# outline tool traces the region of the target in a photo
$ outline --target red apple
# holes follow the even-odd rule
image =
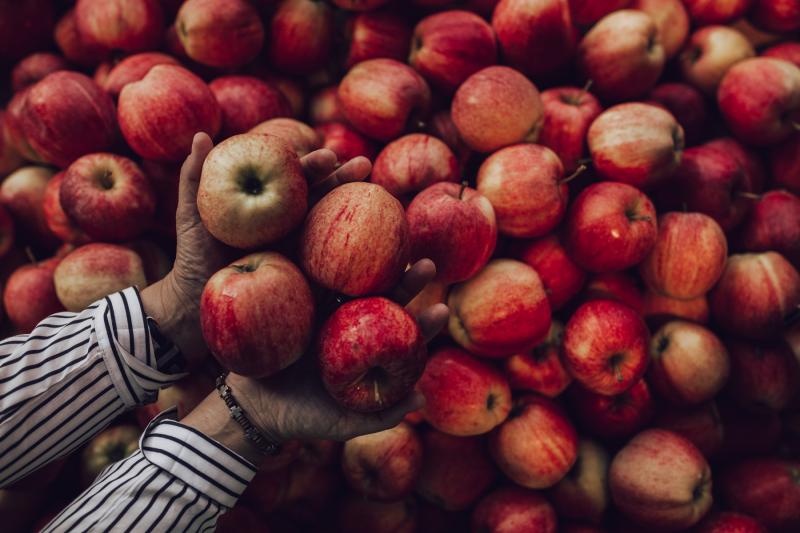
[[[575,463],[577,456],[577,434],[571,423],[561,408],[549,399],[535,395],[525,395],[516,399],[508,418],[504,423],[494,430],[490,437],[490,451],[498,467],[514,482],[524,487],[538,489],[554,486],[563,478]]]
[[[680,56],[679,61],[683,78],[689,83],[709,95],[714,95],[721,81],[729,69],[735,64],[756,55],[752,45],[742,33],[731,27],[714,25],[702,28],[693,33]]]
[[[657,225],[654,205],[639,189],[623,183],[601,182],[587,187],[573,202],[566,218],[565,246],[571,258],[580,266],[589,272],[609,272],[626,269],[642,261],[654,246],[657,236]]]
[[[581,290],[586,280],[586,273],[572,261],[562,244],[557,234],[550,235],[533,241],[520,241],[512,245],[511,255],[533,267],[539,275],[544,286],[551,307],[554,311],[560,309],[576,296]]]
[[[537,139],[543,120],[543,108],[539,93],[535,85],[519,72],[506,66],[492,66],[479,71],[471,76],[459,87],[452,101],[451,110],[452,119],[461,137],[468,146],[474,150],[485,153],[492,152],[502,147],[521,142],[533,142]]]
[[[298,157],[302,157],[315,150],[321,147],[321,142],[320,135],[316,132],[308,125],[292,118],[273,118],[257,125],[251,129],[248,133],[256,134],[265,134],[279,137],[289,144]]]
[[[18,239],[23,242],[30,241],[35,244],[46,245],[53,244],[54,237],[47,224],[44,212],[43,204],[47,187],[54,173],[49,168],[36,166],[27,166],[15,171],[5,178],[0,186],[0,204],[6,208],[14,220]]]
[[[448,300],[448,305],[451,311],[449,322],[449,331],[454,340],[472,353],[490,357],[504,357],[531,349],[545,337],[550,327],[551,319],[550,307],[539,276],[532,268],[524,263],[508,259],[497,259],[488,263],[486,267],[471,279],[452,288]]]
[[[128,56],[112,67],[101,86],[116,100],[122,90],[127,84],[139,81],[145,77],[152,67],[159,65],[174,65],[179,66],[180,64],[176,59],[169,55],[158,52],[145,52]]]
[[[345,479],[351,488],[366,498],[384,501],[397,501],[409,495],[415,486],[422,464],[423,449],[421,441],[413,428],[405,423],[400,423],[397,427],[369,435],[360,436],[347,441],[344,446],[341,461]]]
[[[675,433],[659,429],[651,429],[638,434],[614,457],[609,470],[609,483],[613,501],[622,513],[642,526],[678,530],[687,528],[697,523],[708,511],[712,503],[711,484],[711,471],[705,459],[692,443]]]
[[[800,30],[800,0],[753,0],[753,6],[750,12],[750,19],[757,26],[769,32],[782,33],[788,33]]]
[[[741,144],[732,138],[728,137],[724,137],[716,139],[705,144],[704,146],[715,150],[727,152],[730,157],[735,160],[744,176],[744,185],[748,192],[761,192],[766,185],[768,178],[760,154],[753,150],[746,148]]]
[[[71,62],[84,66],[96,66],[109,56],[110,52],[107,48],[81,34],[78,29],[74,9],[69,9],[58,22],[55,28],[54,35],[54,39],[65,58]]]
[[[5,207],[0,206],[0,257],[5,256],[13,247],[15,239],[15,227],[13,219]]]
[[[725,24],[735,21],[744,15],[752,4],[752,0],[682,0],[694,24],[701,26],[713,24]]]
[[[351,495],[339,506],[338,515],[339,531],[368,531],[372,533],[413,533],[417,531],[418,513],[416,504],[413,500],[388,502],[375,502],[356,495]]]
[[[571,408],[579,423],[579,427],[586,430],[590,434],[606,440],[615,441],[628,438],[638,432],[652,419],[655,409],[655,403],[645,380],[641,379],[627,390],[619,394],[608,396],[593,392],[579,385],[573,385],[568,392]]]
[[[477,183],[477,190],[489,200],[495,211],[499,232],[512,237],[527,238],[544,236],[556,227],[563,217],[566,210],[568,198],[568,190],[564,176],[564,168],[557,154],[545,146],[533,144],[520,144],[498,150],[486,159],[478,170]]]
[[[674,57],[680,50],[688,36],[690,24],[689,16],[681,0],[634,0],[630,7],[644,12],[651,16],[656,24],[658,31],[658,37],[663,46],[667,59]]]
[[[798,482],[799,462],[792,460],[770,459],[749,459],[730,468],[723,475],[720,482],[723,498],[733,510],[747,514],[755,518],[771,531],[792,531],[800,527],[800,486]]]
[[[27,333],[33,330],[39,322],[51,315],[64,309],[56,295],[54,280],[54,272],[59,262],[58,258],[23,266],[14,271],[5,283],[3,291],[3,304],[6,314],[16,330],[22,333]]]
[[[586,88],[582,89],[571,87],[559,87],[546,90],[541,93],[541,99],[544,110],[544,120],[537,142],[551,149],[560,157],[566,171],[572,173],[579,167],[579,160],[583,159],[586,149],[586,135],[592,122],[601,113],[602,109],[598,101]]]
[[[265,47],[270,63],[279,70],[298,75],[307,75],[324,66],[328,62],[334,42],[334,13],[328,3],[311,0],[282,0],[277,6],[271,20]]]
[[[626,7],[631,3],[631,0],[569,0],[569,3],[574,21],[578,26],[590,26],[601,19],[608,14]]]
[[[434,353],[429,360],[424,372],[417,385],[419,391],[424,395],[426,402],[423,412],[425,420],[439,431],[458,436],[468,436],[486,433],[505,420],[511,408],[511,393],[508,383],[501,373],[488,364],[481,361],[456,348],[444,348]]]
[[[649,188],[665,180],[677,169],[681,159],[684,146],[684,132],[677,120],[668,112],[656,106],[634,102],[615,106],[600,114],[589,127],[587,140],[595,171],[605,179],[628,184],[640,188]]]
[[[136,425],[118,425],[103,431],[94,437],[81,452],[81,479],[83,484],[88,485],[92,483],[102,471],[112,464],[122,460],[139,450],[139,439],[142,433]]]
[[[26,98],[31,88],[29,87],[14,94],[8,102],[6,110],[3,114],[3,142],[4,146],[3,165],[9,173],[19,168],[26,160],[37,163],[43,163],[42,159],[33,149],[27,139],[23,128],[24,116],[26,112],[25,107]]]
[[[424,79],[411,67],[392,59],[371,59],[358,64],[351,68],[341,81],[339,85],[338,95],[342,109],[348,121],[359,131],[372,138],[383,141],[388,141],[397,137],[410,125],[412,126],[429,112],[431,96],[430,90]]]
[[[778,411],[784,409],[797,394],[798,385],[800,385],[800,367],[791,349],[784,340],[771,343],[753,343],[741,341],[732,341],[728,343],[730,353],[731,369],[730,390],[732,395],[741,406],[757,411],[767,409]]]
[[[554,321],[545,340],[530,352],[513,355],[504,361],[504,370],[512,389],[533,391],[548,397],[554,398],[561,394],[571,382],[572,378],[566,370],[561,360],[561,352],[564,326],[558,322]]]
[[[469,279],[485,266],[494,251],[497,238],[497,228],[495,220],[495,213],[489,200],[474,189],[454,183],[438,183],[428,187],[414,197],[406,212],[408,220],[411,245],[411,260],[429,258],[435,263],[437,271],[436,280],[446,284],[455,283]]]
[[[436,183],[444,181],[455,182],[459,180],[460,174],[456,157],[447,145],[436,137],[420,133],[416,133],[403,136],[391,142],[382,149],[374,163],[371,178],[372,182],[382,186],[392,194],[399,198],[422,190]]]
[[[326,195],[308,214],[302,238],[301,251],[302,268],[314,281],[327,288],[352,296],[359,296],[384,292],[395,285],[407,265],[409,253],[409,233],[408,224],[400,202],[378,185],[358,182],[341,185]]]
[[[774,187],[785,188],[795,194],[800,194],[800,133],[794,133],[785,141],[771,148],[770,154],[770,164],[772,175],[772,182]]]
[[[92,239],[117,242],[129,240],[139,236],[147,227],[147,223],[154,216],[156,200],[155,194],[147,178],[133,161],[124,157],[106,153],[97,153],[81,157],[71,164],[66,171],[59,192],[59,201],[69,220],[73,222]]]
[[[190,151],[193,137],[199,130],[213,137],[218,133],[221,123],[221,112],[213,93],[205,82],[184,68],[172,65],[158,65],[150,69],[142,80],[127,84],[122,90],[119,97],[118,112],[119,126],[126,141],[137,154],[145,158],[166,161],[182,161]],[[183,5],[189,5],[195,0],[191,0]]]
[[[438,112],[430,119],[427,130],[430,134],[444,141],[455,154],[462,169],[466,164],[472,153],[470,149],[462,139],[455,124],[452,119],[451,112],[447,109]]]
[[[578,65],[586,79],[592,79],[594,90],[604,99],[616,101],[634,99],[645,95],[655,84],[663,72],[666,57],[666,53],[658,34],[658,27],[652,17],[643,11],[626,9],[606,15],[585,34],[578,47]]]
[[[661,105],[673,115],[684,131],[685,140],[688,145],[696,144],[701,138],[708,124],[708,118],[707,105],[703,96],[699,91],[690,85],[682,83],[662,83],[654,88],[649,95],[649,100]]]
[[[601,299],[613,300],[627,305],[642,315],[644,308],[644,298],[638,279],[624,272],[607,272],[609,273],[591,274],[589,277],[585,286],[582,299],[584,302]]]
[[[746,339],[760,340],[778,336],[783,328],[783,318],[795,311],[800,303],[800,273],[782,256],[774,251],[755,254],[739,254],[730,256],[722,276],[710,295],[710,304],[714,321],[722,330]]]
[[[11,73],[11,83],[13,92],[17,92],[29,86],[33,85],[44,78],[49,74],[55,72],[69,69],[69,65],[63,57],[49,52],[40,52],[29,55],[16,64]]]
[[[164,14],[159,0],[78,0],[75,9],[75,19],[78,31],[87,41],[96,43],[108,49],[118,49],[130,52],[154,49],[159,45],[164,35]]]
[[[715,402],[705,404],[687,409],[668,409],[661,412],[655,421],[653,426],[674,432],[686,438],[696,446],[707,459],[714,456],[722,446],[725,434],[725,429]]]
[[[342,123],[346,121],[338,97],[338,86],[334,85],[321,89],[310,99],[308,112],[310,123],[314,125],[319,125],[333,122],[336,123]]]
[[[708,517],[699,524],[696,529],[697,533],[768,533],[765,527],[758,521],[746,515],[733,512],[721,512]]]
[[[11,134],[8,130],[9,114],[0,109],[0,175],[7,175],[20,167],[23,163],[23,159],[16,146]]]
[[[186,0],[180,8],[175,23],[178,36],[188,56],[193,60],[205,65],[221,68],[234,68],[248,63],[256,57],[261,50],[264,40],[265,31],[260,17],[255,7],[248,0]]]
[[[382,6],[382,5],[387,4],[389,0],[331,0],[333,4],[344,10],[353,11],[370,11]]]
[[[363,156],[374,161],[377,150],[374,142],[355,130],[350,126],[343,122],[329,122],[318,125],[315,129],[321,141],[320,147],[330,149],[336,154],[339,161],[344,162],[359,156]]]
[[[609,454],[602,446],[595,442],[587,439],[581,439],[578,445],[578,458],[575,465],[560,482],[549,491],[550,498],[560,517],[593,523],[600,523],[610,500],[608,485],[608,471],[610,460]]]
[[[644,295],[642,313],[647,322],[653,327],[657,327],[671,320],[679,319],[691,321],[700,324],[707,324],[709,320],[709,306],[707,296],[703,295],[690,300],[681,300],[664,296],[651,290],[647,290]]]
[[[248,76],[226,76],[214,79],[209,85],[222,111],[222,122],[221,133],[223,137],[227,137],[246,132],[261,123],[273,118],[290,116],[291,110],[288,100],[277,88],[257,78]]]
[[[382,58],[388,58],[403,61],[407,58],[411,40],[412,30],[407,19],[394,11],[374,11],[360,14],[348,20],[345,30],[348,44],[346,58],[344,62],[345,68],[350,68],[358,63],[369,59]]]
[[[800,268],[800,214],[800,198],[787,191],[776,190],[768,192],[755,201],[749,217],[740,228],[737,240],[740,248],[749,252],[775,251],[781,254],[797,268]]]
[[[497,489],[486,496],[479,502],[473,511],[471,522],[473,531],[479,531],[489,533],[513,532],[518,533],[557,533],[557,517],[552,505],[540,494],[516,487],[506,487]]]
[[[762,51],[760,55],[763,56],[788,61],[800,67],[800,42],[784,42],[772,46]]]
[[[82,311],[92,303],[112,293],[134,286],[143,289],[147,284],[141,259],[135,252],[128,248],[112,244],[93,243],[82,246],[69,253],[57,266],[54,273],[55,290],[59,300],[67,310],[75,312]]]

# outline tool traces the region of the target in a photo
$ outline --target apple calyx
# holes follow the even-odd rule
[[[113,172],[109,169],[104,169],[97,172],[96,177],[96,181],[99,186],[104,190],[111,190],[114,186],[114,181],[110,178],[112,178]]]
[[[561,95],[561,101],[566,104],[571,105],[578,107],[580,106],[584,97],[589,91],[594,82],[593,79],[588,79],[585,84],[577,96]]]
[[[615,353],[609,357],[608,362],[610,368],[615,377],[616,381],[620,382],[624,381],[624,377],[622,374],[621,366],[625,358],[624,354],[620,353]]]
[[[697,485],[694,488],[692,492],[692,501],[697,502],[701,500],[705,495],[709,489],[710,481],[709,477],[704,473],[702,473]]]
[[[656,348],[656,355],[661,355],[668,348],[669,344],[669,337],[663,334],[658,340]]]
[[[461,200],[463,199],[463,194],[465,190],[468,186],[468,182],[465,180],[461,182],[461,186],[459,192],[458,199]]]

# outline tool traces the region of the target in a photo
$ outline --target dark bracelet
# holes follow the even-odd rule
[[[216,379],[216,387],[221,398],[228,408],[232,419],[236,421],[243,429],[246,438],[250,441],[264,454],[270,456],[274,456],[279,454],[281,450],[281,445],[270,441],[250,422],[245,411],[241,407],[233,396],[230,388],[225,382],[228,372],[225,372]]]

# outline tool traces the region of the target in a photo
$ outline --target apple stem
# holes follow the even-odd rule
[[[31,263],[34,264],[38,263],[38,262],[30,246],[26,246],[25,249],[25,253]]]
[[[562,185],[568,183],[576,178],[588,169],[587,164],[580,164],[574,172],[569,176],[559,181],[559,185]]]
[[[755,193],[743,191],[737,192],[737,196],[743,198],[753,200],[759,200],[761,199],[761,195]]]
[[[792,126],[796,131],[800,131],[800,122],[792,121]]]
[[[575,104],[579,106],[583,98],[589,91],[593,84],[593,79],[589,79],[585,84],[582,89],[577,98]]]
[[[463,194],[465,190],[468,186],[468,182],[465,180],[461,182],[461,186],[458,197],[459,200],[463,199]]]
[[[591,157],[586,157],[588,158],[582,158],[577,160],[576,162],[580,165],[590,166],[593,162]]]

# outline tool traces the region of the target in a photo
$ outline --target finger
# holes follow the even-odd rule
[[[403,306],[410,301],[436,276],[436,267],[432,260],[428,259],[421,259],[414,264],[404,274],[399,284],[393,292],[392,298]]]
[[[356,436],[374,433],[386,430],[395,427],[401,422],[407,414],[419,410],[425,406],[425,398],[421,393],[414,391],[398,404],[390,408],[380,412],[368,415],[359,415],[353,421],[350,428],[350,433]]]
[[[372,169],[372,165],[368,158],[360,156],[349,161],[331,173],[326,177],[320,179],[312,185],[312,195],[318,198],[323,196],[328,192],[341,184],[359,181],[364,181],[369,175]]]
[[[322,149],[311,152],[300,159],[302,169],[309,183],[313,186],[319,181],[328,177],[336,168],[338,161],[336,154],[332,150],[326,149]]]
[[[438,303],[424,310],[418,318],[418,323],[423,337],[426,343],[431,341],[447,324],[449,317],[449,309],[444,303]]]
[[[213,143],[210,137],[205,133],[201,132],[194,135],[192,146],[192,150],[190,154],[184,162],[181,168],[179,186],[178,218],[189,216],[193,217],[196,216],[196,200],[200,179],[203,164],[208,154],[213,147]]]

